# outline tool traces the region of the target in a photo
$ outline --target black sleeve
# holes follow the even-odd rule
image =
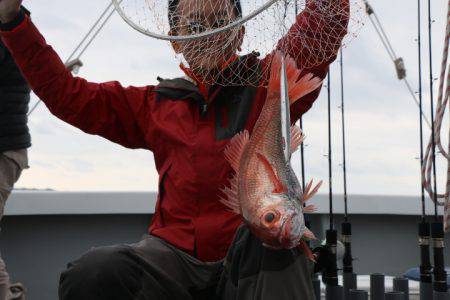
[[[4,24],[0,22],[0,30],[4,31],[8,31],[12,30],[16,27],[21,24],[22,21],[24,20],[25,14],[29,16],[31,14],[29,10],[28,10],[23,6],[21,6],[21,8],[18,15],[17,15],[15,19],[10,22]],[[0,38],[0,65],[3,63],[7,55],[7,49],[2,40]]]
[[[11,31],[15,28],[22,23],[25,17],[25,14],[27,10],[23,7],[22,7],[16,17],[11,21],[7,23],[0,23],[0,30],[3,31]]]

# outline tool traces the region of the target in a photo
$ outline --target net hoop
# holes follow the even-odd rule
[[[212,30],[193,35],[175,36],[159,34],[145,29],[138,25],[132,20],[127,16],[120,6],[120,4],[124,0],[111,0],[114,5],[115,9],[124,21],[130,26],[137,31],[147,36],[161,40],[170,41],[185,41],[199,39],[204,38],[226,31],[234,28],[243,24],[252,19],[270,7],[277,2],[282,0],[269,0],[263,5],[249,14],[244,17],[237,20],[225,26]]]

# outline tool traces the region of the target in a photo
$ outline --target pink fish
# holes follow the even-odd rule
[[[259,118],[256,123],[251,137],[246,130],[234,136],[225,150],[225,155],[235,172],[234,176],[230,181],[230,187],[226,187],[223,191],[226,196],[220,201],[236,213],[241,214],[245,222],[253,234],[259,238],[265,246],[274,249],[299,247],[306,251],[309,257],[313,256],[304,242],[305,239],[315,239],[314,234],[305,226],[303,213],[315,211],[315,207],[311,205],[305,207],[304,203],[316,193],[320,186],[321,182],[312,189],[311,181],[303,192],[289,161],[287,161],[283,152],[283,142],[281,120],[281,110],[280,73],[282,61],[282,56],[280,52],[276,52],[273,57],[266,101]],[[288,87],[288,93],[291,105],[296,101],[315,90],[321,85],[322,80],[309,74],[300,77],[301,72],[290,57],[285,58]],[[291,126],[291,153],[297,150],[305,137],[297,126]]]

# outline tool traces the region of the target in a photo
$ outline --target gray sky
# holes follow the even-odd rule
[[[377,194],[398,194],[419,195],[418,130],[418,111],[404,85],[396,79],[395,71],[371,24],[365,19],[366,25],[361,29],[357,38],[344,50],[347,136],[348,180],[348,193]],[[31,117],[30,124],[33,141],[33,146],[30,151],[30,169],[24,172],[17,186],[32,188],[50,188],[69,191],[84,190],[117,190],[136,191],[157,190],[157,177],[151,152],[126,149],[96,136],[90,136],[54,118],[42,104]],[[93,82],[118,80],[125,85],[142,85],[155,84],[157,75],[168,78],[179,76],[178,62],[168,44],[148,38],[133,31],[116,14],[82,58],[85,65],[79,75]],[[33,19],[48,41],[64,60],[73,48],[107,4],[106,0],[86,1],[71,1],[41,0],[24,2],[32,11]],[[416,1],[406,0],[371,0],[372,4],[377,12],[389,36],[398,55],[404,57],[410,81],[417,87],[417,53],[416,42],[417,18]],[[328,170],[326,154],[327,150],[326,93],[324,89],[322,94],[304,120],[307,146],[305,155],[307,177],[325,180],[321,193],[328,192]],[[333,162],[333,189],[337,192],[342,192],[342,174],[341,170],[342,152],[339,102],[340,98],[338,63],[332,66]],[[435,78],[439,72],[446,12],[446,0],[437,0],[433,2],[434,66]],[[428,70],[425,64],[424,75],[425,101],[428,102]],[[295,168],[299,171],[300,157],[296,154],[293,158]],[[444,168],[439,173],[441,187],[444,181]],[[424,53],[428,50],[424,39]]]

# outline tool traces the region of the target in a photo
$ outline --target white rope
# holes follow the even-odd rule
[[[436,200],[438,205],[444,206],[444,230],[449,233],[450,229],[450,155],[450,139],[447,146],[447,151],[445,151],[441,141],[441,130],[443,118],[448,104],[450,104],[449,100],[450,90],[450,64],[448,64],[449,45],[450,35],[450,0],[448,1],[448,11],[444,44],[443,55],[441,65],[440,81],[439,86],[436,110],[435,129],[434,135],[435,139],[435,143],[441,153],[447,160],[447,180],[445,194],[439,194],[433,190],[431,183],[432,179],[431,173],[433,165],[433,157],[432,153],[433,141],[433,136],[431,136],[426,151],[424,159],[424,164],[422,170],[422,180],[425,188],[432,200],[437,199],[444,199],[444,201]],[[450,138],[450,128],[448,134]]]

